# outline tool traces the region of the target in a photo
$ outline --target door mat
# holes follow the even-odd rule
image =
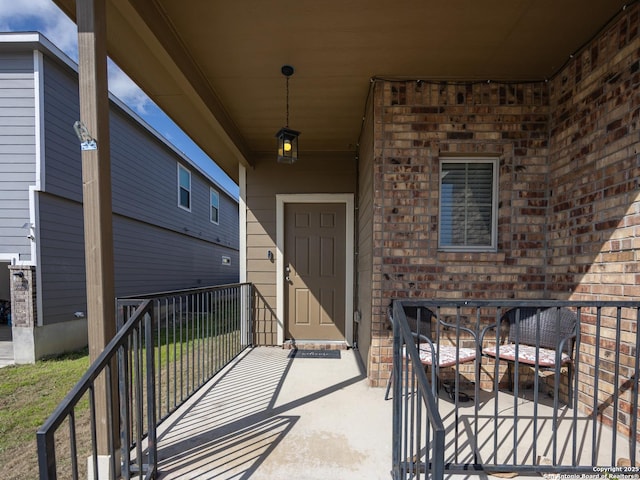
[[[340,350],[323,350],[301,349],[294,349],[289,352],[288,358],[319,358],[340,359],[341,357]]]

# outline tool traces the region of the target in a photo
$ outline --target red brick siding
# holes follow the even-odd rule
[[[635,4],[580,52],[549,82],[518,84],[377,81],[374,92],[375,111],[373,316],[370,379],[372,384],[383,386],[389,376],[390,340],[383,314],[391,298],[486,298],[621,299],[637,300],[640,293],[640,238],[638,227],[640,223],[640,142],[638,123],[640,115],[640,71],[639,4]],[[496,156],[500,159],[498,252],[494,253],[450,253],[438,251],[438,161],[446,155]],[[597,408],[604,423],[611,423],[615,351],[620,351],[620,385],[623,397],[618,419],[628,427],[630,389],[623,384],[635,357],[636,318],[626,311],[621,321],[621,338],[615,339],[615,320],[606,316],[600,327],[600,379]],[[586,397],[593,389],[595,334],[594,320],[585,312],[581,361],[581,408],[589,410],[594,403]]]
[[[373,384],[383,385],[389,375],[390,343],[383,315],[391,298],[542,298],[545,291],[545,220],[547,197],[549,111],[548,86],[544,83],[510,85],[491,83],[480,83],[465,85],[378,81],[375,90],[376,141],[374,173],[375,204],[374,209],[374,289],[373,334],[370,376]],[[498,251],[494,253],[455,253],[438,251],[438,220],[439,162],[442,156],[461,155],[500,158],[499,177]],[[378,371],[374,368],[377,363],[383,363]]]
[[[640,294],[639,269],[640,180],[639,131],[638,118],[640,114],[640,65],[639,8],[637,4],[582,51],[550,83],[551,118],[548,238],[549,248],[547,275],[549,293],[556,298],[568,297],[579,300],[637,300]],[[613,401],[616,352],[619,352],[618,384],[621,400],[618,418],[622,430],[628,429],[631,393],[628,381],[636,354],[635,347],[637,324],[635,312],[625,311],[620,322],[620,337],[616,338],[616,320],[613,312],[602,318],[599,329],[593,316],[585,314],[582,331],[580,399],[584,410],[592,411],[596,353],[596,331],[600,332],[599,375],[597,410],[602,422],[613,424]]]

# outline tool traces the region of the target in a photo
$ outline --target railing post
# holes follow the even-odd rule
[[[401,420],[402,412],[402,385],[401,350],[401,333],[398,327],[398,322],[396,321],[393,328],[393,357],[392,372],[393,382],[392,389],[393,393],[392,404],[392,474],[394,480],[400,480],[401,475],[400,466],[402,424]],[[395,319],[400,317],[396,311],[396,302],[394,302],[394,309],[393,313]]]
[[[57,476],[56,475],[55,443],[52,435],[47,434],[49,433],[38,432],[37,435],[38,457],[39,467],[39,478],[42,480],[56,480]]]
[[[250,293],[250,284],[240,284],[240,329],[241,347],[244,347],[250,344],[250,337],[251,327],[250,322],[251,318],[250,313],[251,302]]]
[[[444,461],[445,439],[445,430],[434,430],[433,450],[438,456],[434,455],[432,459],[433,465],[433,474],[432,478],[438,480],[442,480],[444,477],[445,466]]]
[[[637,453],[639,407],[638,403],[640,394],[640,329],[638,329],[637,325],[640,325],[640,307],[636,307],[636,316],[635,359],[634,372],[632,376],[632,402],[630,419],[632,419],[631,433],[630,437],[632,441],[633,448],[631,449],[630,460],[630,465],[637,465]]]
[[[145,331],[146,359],[147,407],[148,423],[147,427],[148,435],[147,439],[148,447],[148,462],[146,476],[148,478],[155,478],[155,473],[157,469],[157,445],[156,430],[157,426],[156,415],[156,401],[155,366],[155,352],[153,336],[153,306],[151,306],[149,311],[145,315]]]
[[[130,349],[123,345],[118,349],[118,378],[120,401],[120,440],[122,469],[121,474],[125,480],[129,480],[131,475],[130,467],[131,457],[129,447],[131,443],[131,428],[130,430],[131,415],[128,389],[130,384],[129,371],[129,355]]]

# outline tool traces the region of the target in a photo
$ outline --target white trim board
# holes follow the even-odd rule
[[[246,168],[239,164],[239,179],[238,183],[239,187],[239,264],[239,279],[240,283],[245,283],[247,280],[247,218],[246,195]]]

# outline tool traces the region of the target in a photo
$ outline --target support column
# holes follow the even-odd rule
[[[38,358],[36,347],[35,330],[37,322],[36,291],[36,276],[35,267],[27,266],[9,265],[10,272],[12,335],[15,364],[33,364]]]
[[[89,134],[96,142],[97,148],[82,151],[83,204],[84,216],[88,335],[90,357],[93,362],[116,333],[114,296],[115,294],[114,280],[110,154],[109,109],[107,77],[106,26],[106,0],[76,0],[76,10],[78,31],[79,67],[80,119]],[[119,411],[117,399],[117,388],[112,388],[113,398],[108,401],[105,379],[101,378],[96,390],[97,432],[98,453],[101,458],[100,462],[110,455],[110,430],[119,423]],[[118,430],[114,430],[113,447],[117,453],[119,439]],[[117,386],[117,375],[113,374],[113,387]],[[113,420],[113,426],[107,425],[110,415]],[[108,411],[111,405],[112,416]]]

